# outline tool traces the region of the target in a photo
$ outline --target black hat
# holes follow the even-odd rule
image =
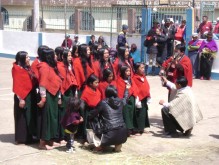
[[[123,26],[122,24],[122,30],[127,30],[128,28],[128,26],[124,24]]]
[[[165,20],[165,23],[170,23],[170,19],[169,18]]]

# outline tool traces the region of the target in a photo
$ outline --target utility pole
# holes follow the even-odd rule
[[[33,19],[33,31],[37,32],[40,31],[39,20],[39,0],[34,0],[34,4]]]
[[[65,31],[65,48],[67,48],[67,38],[66,36],[67,32],[66,21],[66,0],[65,0],[64,5],[64,17]]]
[[[0,30],[4,30],[4,20],[2,12],[1,0],[0,1]]]
[[[89,17],[90,27],[90,34],[92,31],[92,26],[93,28],[92,21],[92,0],[90,0],[90,13]]]
[[[44,11],[43,4],[43,0],[41,0],[41,11],[42,17],[41,15],[42,19],[42,30],[44,28],[43,24],[44,20],[44,13],[43,9]],[[41,25],[41,20],[40,23]]]

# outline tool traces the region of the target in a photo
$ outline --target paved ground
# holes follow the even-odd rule
[[[65,147],[61,147],[50,151],[39,150],[36,145],[27,146],[14,144],[14,130],[13,107],[13,100],[11,70],[13,59],[0,58],[0,109],[1,113],[0,118],[0,163],[5,165],[10,164],[22,165],[26,164],[37,165],[41,164],[52,165],[60,164],[64,165],[71,164],[129,164],[176,164],[193,164],[197,165],[214,164],[219,164],[219,131],[218,127],[219,123],[219,81],[208,81],[194,80],[193,90],[204,116],[204,120],[197,124],[193,131],[193,135],[189,138],[179,138],[175,139],[171,138],[164,138],[162,134],[162,122],[160,112],[161,107],[157,104],[160,99],[167,98],[167,90],[161,86],[159,77],[148,77],[151,88],[152,102],[149,106],[149,115],[151,124],[150,133],[128,139],[128,140],[123,146],[121,153],[111,153],[112,148],[109,148],[107,152],[102,154],[97,154],[90,151],[88,146],[82,147],[79,143],[75,143],[77,151],[73,154],[69,154],[65,153]]]

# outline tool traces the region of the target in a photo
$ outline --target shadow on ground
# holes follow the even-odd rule
[[[219,139],[219,135],[210,134],[209,136],[213,137],[217,139]]]
[[[15,135],[13,134],[0,134],[0,141],[4,143],[13,143],[14,145],[15,142],[14,137],[15,139]]]

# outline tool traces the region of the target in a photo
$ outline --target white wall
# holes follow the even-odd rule
[[[219,73],[219,52],[218,50],[218,52],[216,58],[215,57],[214,61],[212,69],[212,72]],[[217,45],[218,49],[219,50],[219,40],[216,40]]]
[[[39,46],[39,34],[36,32],[17,32],[7,31],[3,30],[5,31],[0,31],[0,53],[9,54],[15,55],[17,52],[23,50],[28,52],[30,57],[35,57],[37,53],[37,50]],[[42,33],[42,40],[41,45],[46,45],[54,49],[58,46],[62,46],[61,45],[64,39],[64,34],[56,33]],[[127,38],[129,45],[131,46],[132,42],[136,44],[139,50],[141,49],[141,41],[140,36],[133,36]],[[113,41],[111,46],[110,43],[110,36],[104,36],[104,38],[107,44],[112,47],[115,48],[117,43],[117,36],[113,36],[112,41]],[[219,73],[219,52],[218,50],[217,57],[214,61],[212,72]],[[87,43],[87,40],[88,36],[84,35],[79,35],[79,40],[81,44],[83,43]],[[70,35],[72,39],[74,38],[74,34],[70,34]],[[216,41],[217,43],[219,49],[219,40]],[[96,34],[96,39],[97,41],[98,37]]]
[[[30,56],[35,56],[36,50],[37,52],[38,44],[38,33],[34,32],[16,32],[6,31],[2,31],[1,35],[2,39],[2,46],[0,52],[0,53],[15,54],[19,51],[26,51],[28,52]]]

